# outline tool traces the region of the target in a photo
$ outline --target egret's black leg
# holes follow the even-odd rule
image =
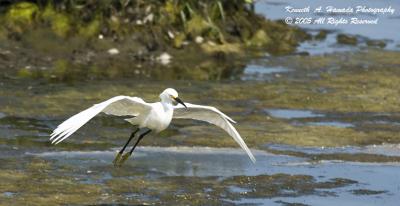
[[[138,127],[130,136],[128,140],[124,146],[118,153],[113,161],[114,165],[117,166],[118,166],[122,155],[124,151],[129,144],[132,139],[133,139],[135,135],[140,129]]]
[[[131,156],[134,150],[142,138],[146,135],[151,132],[150,128],[149,130],[141,134],[138,138],[138,139],[135,144],[132,148],[130,152],[128,153],[123,154],[119,161],[118,161],[116,165],[119,166],[121,166],[129,157],[130,156]]]
[[[130,152],[130,156],[132,154],[134,150],[141,140],[142,138],[143,140],[143,137],[151,132],[152,130],[149,129],[149,130],[141,134],[138,139],[134,146],[132,148]]]
[[[139,128],[137,128],[131,135],[126,143],[123,147],[119,152],[119,154],[122,154],[126,148],[129,144],[130,142],[138,131],[139,131]]]

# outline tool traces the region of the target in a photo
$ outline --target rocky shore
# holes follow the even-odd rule
[[[300,42],[310,38],[306,32],[295,27],[290,27],[280,21],[271,21],[255,13],[250,2],[242,1],[179,1],[175,0],[155,1],[111,1],[111,3],[99,3],[95,1],[84,1],[77,3],[40,0],[42,1],[30,1],[6,2],[1,4],[0,27],[0,58],[3,75],[17,78],[36,77],[54,80],[67,80],[79,78],[140,77],[152,76],[157,78],[157,69],[150,68],[168,67],[183,74],[182,79],[214,79],[226,73],[231,74],[237,67],[234,60],[268,54],[279,55],[293,53]],[[194,69],[182,68],[182,64],[188,65]]]

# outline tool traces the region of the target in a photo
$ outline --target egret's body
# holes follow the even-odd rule
[[[160,132],[166,129],[170,124],[173,118],[194,119],[208,122],[216,125],[220,127],[233,137],[236,142],[244,149],[252,161],[255,162],[255,158],[245,143],[231,123],[236,123],[230,118],[217,109],[213,107],[184,103],[178,97],[178,93],[173,89],[170,88],[163,91],[160,95],[161,102],[151,103],[147,103],[140,98],[136,97],[121,96],[117,96],[101,103],[95,105],[73,116],[65,121],[56,128],[52,134],[50,139],[54,144],[58,144],[67,138],[96,115],[101,112],[112,115],[121,116],[134,116],[125,120],[139,127],[133,132],[128,141],[116,157],[115,163],[126,160],[131,154],[141,139],[147,134],[151,132]],[[148,130],[141,134],[129,154],[128,153],[120,160],[122,154],[126,147],[138,131],[144,128]],[[174,106],[174,102],[181,104]]]
[[[172,120],[173,114],[173,106],[174,105],[165,103],[159,102],[155,103],[150,103],[151,108],[149,112],[144,114],[140,114],[136,117],[126,120],[134,124],[138,124],[140,128],[148,128],[157,132],[160,132],[164,130],[168,127]]]

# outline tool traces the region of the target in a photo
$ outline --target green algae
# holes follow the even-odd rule
[[[343,34],[338,34],[337,37],[337,42],[341,44],[356,45],[357,45],[358,42],[357,37]]]
[[[0,197],[1,203],[6,204],[21,205],[26,204],[28,200],[30,205],[54,205],[63,204],[67,202],[70,204],[80,204],[85,203],[89,204],[98,198],[96,194],[102,189],[94,185],[80,184],[69,177],[56,175],[56,176],[48,175],[51,171],[52,167],[49,162],[39,159],[33,158],[29,162],[21,161],[19,167],[24,169],[24,171],[0,170],[0,181],[2,182],[2,186],[0,186],[0,193],[7,192],[14,192],[16,195],[12,198]]]
[[[339,153],[341,152],[330,154],[308,154],[303,152],[293,151],[288,151],[278,150],[267,148],[266,150],[274,154],[287,155],[305,158],[307,158],[311,161],[314,162],[330,160],[352,161],[353,162],[364,162],[368,163],[372,162],[379,163],[387,163],[398,162],[400,161],[400,157],[396,156],[391,156],[375,154],[359,153]]]
[[[287,196],[291,196],[293,197],[307,194],[322,195],[329,195],[322,192],[318,192],[319,189],[326,189],[342,187],[357,183],[357,182],[352,180],[346,179],[337,178],[324,182],[319,182],[315,180],[312,176],[304,175],[273,174],[275,175],[242,176],[237,176],[230,178],[225,179],[222,184],[225,185],[237,186],[240,185],[240,187],[245,188],[249,191],[241,194],[243,197],[252,198],[266,197]]]
[[[386,47],[386,42],[383,40],[373,40],[369,39],[371,40],[367,40],[366,44],[371,47],[375,47],[382,48]]]
[[[272,40],[271,39],[267,34],[266,32],[262,30],[258,30],[248,42],[247,44],[251,45],[252,46],[257,46],[259,47],[264,46],[268,46],[268,44],[270,44]]]
[[[161,51],[167,48],[183,49],[183,44],[194,43],[195,37],[202,37],[205,41],[220,45],[234,45],[239,44],[245,48],[260,47],[274,54],[283,54],[293,52],[299,41],[305,40],[305,32],[297,28],[293,28],[281,23],[266,20],[247,7],[245,2],[237,1],[213,1],[206,4],[196,1],[183,2],[179,1],[166,1],[164,2],[139,2],[135,4],[131,2],[122,3],[118,2],[95,5],[91,2],[74,5],[76,3],[51,2],[45,5],[25,2],[12,4],[8,9],[4,22],[12,27],[13,36],[17,35],[18,39],[27,37],[27,28],[23,28],[24,23],[35,27],[28,34],[48,28],[56,35],[64,39],[80,37],[86,40],[89,45],[96,46],[94,41],[100,34],[103,38],[115,40],[128,39],[133,35],[142,38],[151,34],[145,42],[139,42],[144,46],[148,46],[154,40],[156,45],[154,50]],[[239,56],[242,50],[232,50],[227,47],[220,47],[218,52],[234,52]],[[138,15],[132,14],[134,9]],[[202,52],[210,52],[209,49]]]
[[[102,23],[102,22],[100,19],[102,18],[98,17],[96,18],[90,22],[86,24],[79,26],[78,30],[78,34],[83,37],[88,38],[90,38],[95,37],[99,35]]]
[[[289,196],[293,197],[312,194],[317,195],[329,195],[318,191],[320,189],[328,189],[348,186],[356,183],[354,180],[336,178],[325,182],[319,182],[310,176],[300,175],[274,174],[276,175],[240,176],[236,176],[220,180],[216,177],[184,177],[180,176],[172,177],[164,177],[157,179],[150,179],[145,180],[139,179],[128,180],[124,179],[114,179],[106,183],[107,186],[112,188],[113,192],[124,194],[128,193],[139,194],[138,197],[143,196],[153,197],[158,204],[183,204],[200,205],[229,204],[229,202],[223,200],[237,200],[241,198],[260,198],[285,196]],[[245,188],[248,192],[238,192],[230,190],[232,187]],[[203,190],[207,187],[207,193]]]
[[[46,22],[48,22],[51,26],[52,31],[57,35],[61,37],[67,37],[68,34],[71,30],[71,26],[72,24],[70,19],[66,14],[58,12],[55,10],[53,5],[49,4],[44,10],[42,13],[42,19]]]
[[[314,39],[321,41],[321,40],[325,40],[327,36],[328,32],[327,30],[322,30],[320,31],[319,31],[317,35],[314,36]]]
[[[5,18],[7,26],[11,28],[14,31],[22,31],[24,26],[31,26],[34,22],[36,18],[39,11],[39,7],[36,4],[27,2],[20,2],[11,6],[8,10],[5,15]]]
[[[209,24],[200,16],[199,15],[195,15],[191,17],[191,18],[186,24],[187,31],[192,37],[201,36],[205,34],[206,30],[209,30],[210,28]]]
[[[357,190],[352,190],[352,193],[358,195],[376,195],[388,192],[386,191],[379,191],[373,190],[363,189],[359,189]]]

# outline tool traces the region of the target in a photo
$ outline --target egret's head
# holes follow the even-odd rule
[[[166,88],[160,95],[160,97],[163,102],[171,102],[169,103],[175,102],[181,104],[186,107],[186,106],[182,100],[178,97],[178,93],[175,89],[171,88]]]

